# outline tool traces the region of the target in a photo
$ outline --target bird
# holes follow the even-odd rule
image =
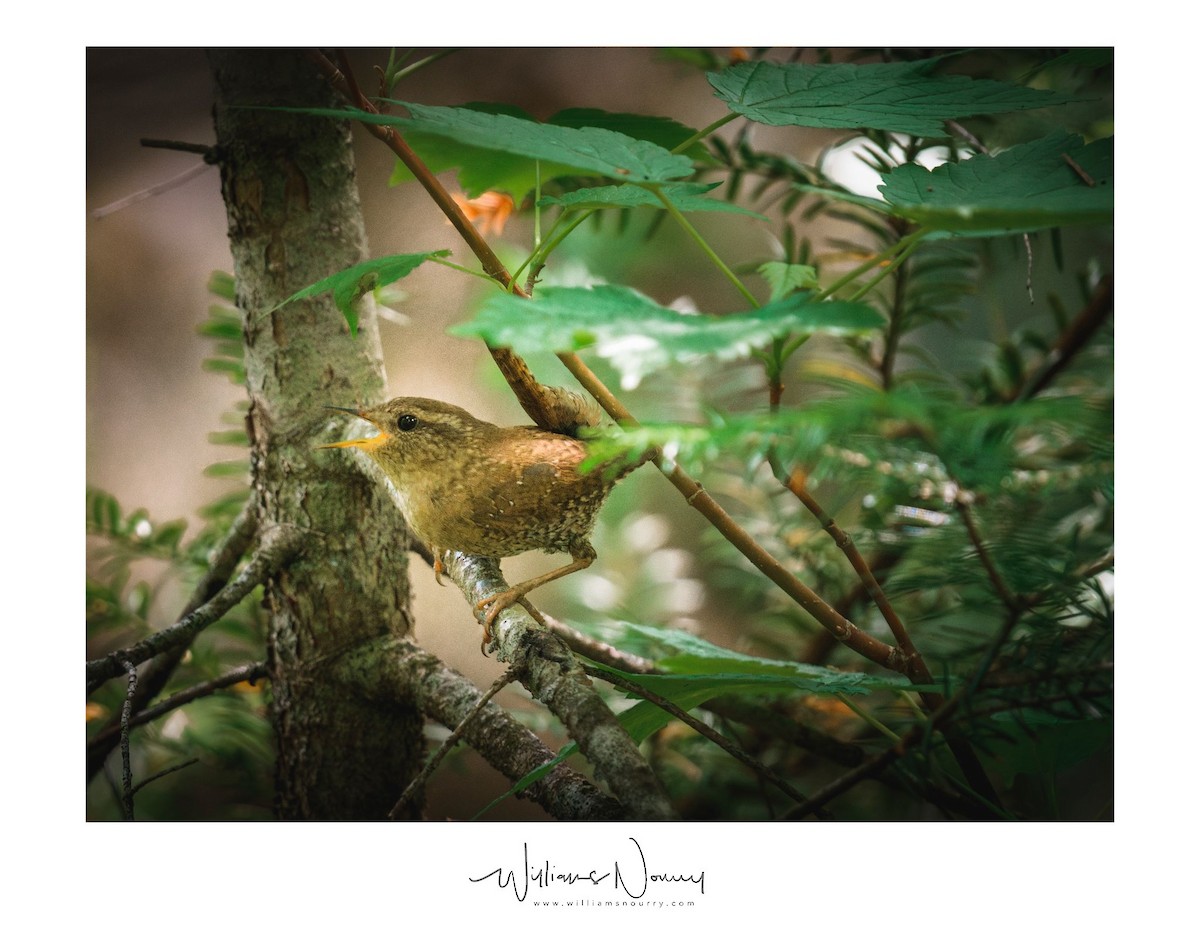
[[[378,429],[375,435],[327,444],[320,447],[358,449],[376,464],[394,488],[394,496],[411,531],[433,552],[435,574],[440,578],[444,551],[501,559],[532,550],[570,554],[571,563],[519,583],[480,601],[477,606],[484,619],[483,649],[491,642],[493,625],[502,610],[519,601],[541,622],[540,612],[530,607],[525,595],[540,586],[590,566],[597,556],[590,539],[599,510],[616,482],[646,460],[581,471],[579,466],[589,454],[586,440],[532,426],[500,426],[478,418],[456,405],[421,397],[399,397],[368,408],[326,407],[364,420]]]

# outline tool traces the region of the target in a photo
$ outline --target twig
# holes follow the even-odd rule
[[[1087,343],[1113,312],[1114,306],[1114,283],[1112,275],[1107,275],[1100,282],[1087,305],[1072,321],[1049,352],[1040,368],[1030,375],[1018,392],[1018,400],[1026,400],[1045,389]]]
[[[805,796],[722,734],[673,703],[641,685],[603,667],[589,666],[584,668],[589,675],[606,681],[651,703],[680,720],[767,780],[795,801],[802,803],[807,801]]]
[[[1096,187],[1096,182],[1067,152],[1061,152],[1061,158],[1088,187]]]
[[[1008,587],[992,557],[981,535],[974,519],[969,495],[961,489],[955,494],[954,504],[958,511],[974,548],[993,588],[1011,615],[1015,614],[1019,615],[1022,609],[1021,603]]]
[[[146,724],[183,705],[243,681],[253,681],[267,673],[265,662],[257,662],[236,667],[218,677],[179,691],[149,708],[135,713],[128,719],[128,727],[132,729]],[[103,732],[89,742],[88,747],[90,751],[94,743],[105,737]]]
[[[171,140],[142,138],[139,143],[144,147],[179,151],[201,155],[206,163],[215,163],[218,156],[215,146]]]
[[[905,668],[915,670],[917,675],[926,678],[916,682],[931,682],[932,676],[926,668],[922,671],[924,664],[902,621],[896,612],[853,541],[824,510],[807,489],[804,472],[798,468],[793,470],[784,484],[820,523],[822,528],[831,537],[850,563],[873,601],[884,617],[901,651]]]
[[[1026,286],[1029,301],[1031,305],[1035,302],[1034,298],[1033,283],[1033,271],[1034,259],[1030,234],[1024,232],[1023,237],[1024,246],[1027,254],[1027,263]]]
[[[429,760],[423,769],[406,787],[388,815],[390,819],[396,820],[411,801],[415,793],[422,788],[447,754],[460,740],[469,724],[476,718],[487,704],[505,687],[517,677],[515,668],[510,667],[496,680],[490,688],[463,717],[435,754]]]
[[[276,528],[273,539],[264,542],[255,555],[236,580],[223,589],[207,603],[185,616],[173,625],[154,634],[128,647],[112,652],[105,657],[87,663],[87,680],[89,693],[105,681],[120,674],[128,663],[138,664],[183,642],[191,640],[199,632],[219,620],[257,586],[274,574],[295,556],[301,547],[301,532],[292,529]]]
[[[654,662],[640,656],[623,651],[609,644],[586,635],[567,624],[549,615],[542,613],[546,626],[567,644],[575,653],[594,661],[626,672],[643,674],[656,672]]]
[[[122,766],[122,806],[123,816],[126,821],[134,821],[132,776],[130,754],[130,725],[131,707],[137,686],[137,667],[131,662],[125,661],[123,667],[128,676],[126,696],[122,706],[120,743]]]
[[[99,219],[119,211],[133,204],[168,191],[184,184],[208,170],[211,165],[207,163],[200,163],[177,175],[165,181],[98,208],[92,210],[90,215],[95,219]]]
[[[173,765],[159,772],[144,779],[132,789],[135,794],[143,788],[152,782],[166,776],[200,762],[198,758],[192,758],[187,760]]]

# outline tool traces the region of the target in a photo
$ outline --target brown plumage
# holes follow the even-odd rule
[[[341,409],[374,424],[379,435],[322,446],[358,448],[374,460],[390,481],[409,527],[433,551],[439,573],[444,550],[501,558],[536,549],[570,553],[573,563],[516,585],[478,604],[485,609],[485,642],[490,639],[490,627],[502,609],[524,598],[533,588],[590,565],[596,556],[589,540],[600,506],[616,481],[634,468],[627,467],[614,474],[601,467],[582,474],[578,466],[588,454],[585,441],[531,426],[501,427],[476,418],[462,408],[432,399],[401,397],[364,410]]]

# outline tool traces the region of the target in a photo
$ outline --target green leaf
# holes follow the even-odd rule
[[[931,72],[941,58],[926,61],[872,64],[782,64],[770,62],[746,62],[707,75],[710,84],[732,111],[767,125],[836,128],[869,128],[928,137],[945,136],[944,120],[1036,108],[1075,101],[1071,96],[1001,82],[949,75],[935,76]]]
[[[350,326],[352,333],[357,334],[358,324],[357,301],[365,294],[404,277],[429,258],[449,256],[450,252],[445,249],[431,252],[385,256],[360,263],[331,275],[297,292],[268,311],[273,312],[294,301],[332,292],[336,304]]]
[[[489,190],[508,192],[518,204],[535,185],[539,176],[544,182],[556,177],[578,173],[572,166],[543,162],[519,155],[470,144],[454,136],[414,129],[404,133],[405,140],[433,173],[458,169],[458,183],[469,197],[476,197]],[[507,116],[536,126],[534,118],[518,107],[491,103],[470,103],[462,109]],[[402,162],[397,160],[389,181],[392,186],[412,180],[414,176]]]
[[[791,333],[855,334],[880,326],[883,320],[875,310],[865,304],[836,301],[815,302],[808,294],[797,294],[759,309],[722,316],[680,313],[663,307],[632,289],[613,286],[591,288],[540,288],[532,300],[498,292],[485,302],[472,320],[449,329],[452,335],[484,338],[489,344],[509,346],[520,354],[545,350],[564,352],[593,347],[600,356],[610,359],[621,374],[625,387],[636,385],[646,374],[674,362],[690,362],[706,356],[721,359],[743,357],[777,337]]]
[[[752,656],[724,648],[679,630],[622,621],[618,633],[618,647],[643,656],[652,657],[659,668],[671,672],[667,675],[643,675],[621,674],[666,697],[667,689],[660,690],[646,681],[652,676],[662,680],[705,679],[707,685],[719,687],[727,685],[738,688],[759,685],[824,693],[863,694],[872,689],[883,688],[912,690],[914,685],[898,677],[880,677],[858,672],[839,671],[815,665]]]
[[[663,203],[651,190],[631,184],[617,186],[605,186],[585,188],[557,196],[546,196],[537,202],[539,206],[560,205],[567,209],[631,208],[645,206],[661,209],[665,208]],[[742,214],[765,220],[765,216],[723,200],[712,199],[705,194],[721,185],[717,182],[709,184],[667,184],[657,188],[681,212],[702,211],[716,211]]]
[[[899,213],[930,228],[958,233],[1001,234],[1074,224],[1112,222],[1114,213],[1113,167],[1113,138],[1085,144],[1080,137],[1061,132],[1018,146],[991,157],[978,155],[964,162],[942,164],[931,172],[916,164],[906,164],[886,176],[880,191]]]
[[[416,131],[451,139],[476,148],[522,156],[552,165],[565,165],[574,173],[590,174],[622,180],[656,183],[686,177],[693,172],[691,160],[683,155],[675,155],[658,145],[605,129],[593,127],[574,128],[533,122],[503,113],[487,113],[463,107],[435,107],[401,101],[390,101],[408,109],[410,117],[368,113],[357,110],[303,110],[318,115],[330,115],[400,128],[406,132]]]
[[[757,270],[768,282],[771,287],[770,301],[774,302],[796,290],[814,289],[819,286],[816,268],[810,265],[790,264],[783,262],[768,262],[759,266]]]
[[[539,177],[543,183],[564,176],[597,176],[603,173],[566,162],[499,149],[488,139],[486,144],[473,144],[466,136],[414,128],[405,131],[405,140],[434,173],[457,168],[459,184],[469,197],[477,196],[488,190],[508,191],[519,204],[534,187]],[[665,150],[671,150],[695,134],[693,130],[665,117],[609,112],[596,109],[566,109],[552,116],[546,124],[572,130],[598,129],[654,144]],[[504,116],[525,122],[525,128],[541,125],[519,107],[489,103],[470,103],[460,109],[481,113]],[[389,181],[394,185],[413,179],[411,172],[399,160]],[[683,153],[693,160],[712,160],[702,143],[695,143]]]
[[[207,433],[208,441],[212,444],[218,445],[249,446],[249,439],[244,429],[231,429]]]
[[[696,134],[696,130],[667,117],[662,116],[613,112],[592,108],[570,108],[558,112],[547,121],[551,124],[574,128],[592,127],[610,130],[633,138],[654,143],[667,150],[673,150]],[[713,159],[702,142],[695,142],[680,153],[696,161],[712,163]]]

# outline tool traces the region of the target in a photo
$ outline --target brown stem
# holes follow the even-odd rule
[[[914,682],[930,682],[932,678],[910,637],[901,619],[895,611],[865,560],[852,540],[823,509],[807,488],[804,472],[798,468],[793,470],[785,485],[802,503],[820,523],[849,561],[865,588],[885,619],[900,649],[905,665],[912,667]]]
[[[1102,279],[1085,308],[1074,318],[1047,355],[1041,367],[1029,376],[1018,392],[1019,399],[1026,400],[1045,389],[1087,343],[1093,335],[1112,313],[1114,308],[1114,283],[1112,274]]]
[[[1009,589],[987,547],[975,521],[968,495],[960,489],[955,495],[954,503],[959,513],[974,548],[993,588],[1011,615],[1021,613],[1022,606],[1016,595]]]

